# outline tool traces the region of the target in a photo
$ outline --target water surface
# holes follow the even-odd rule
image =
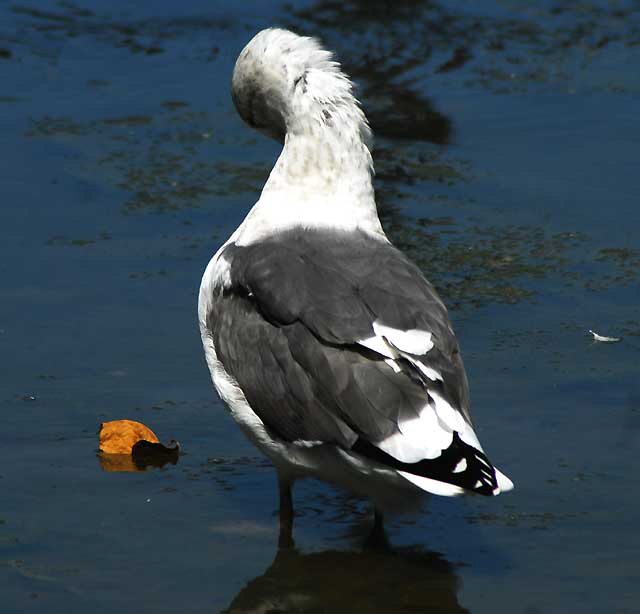
[[[635,612],[640,595],[639,480],[636,468],[640,444],[639,174],[640,10],[636,2],[538,2],[535,9],[517,2],[307,2],[286,6],[278,2],[157,2],[133,5],[95,0],[75,3],[44,0],[0,6],[0,140],[1,172],[0,405],[4,422],[0,437],[0,592],[3,612],[260,612]],[[229,101],[229,82],[235,56],[256,30],[279,24],[323,38],[358,82],[360,95],[376,134],[376,191],[387,234],[419,263],[447,301],[464,353],[479,434],[492,459],[516,481],[516,491],[499,499],[434,499],[418,516],[390,520],[388,553],[363,549],[370,520],[367,506],[316,481],[295,488],[297,551],[277,553],[275,473],[235,427],[211,389],[197,331],[195,300],[205,263],[254,203],[279,149],[242,124]],[[105,472],[95,454],[99,422],[119,418],[143,421],[165,440],[177,438],[185,451],[178,464],[136,473]],[[594,344],[586,330],[623,338],[616,344]]]

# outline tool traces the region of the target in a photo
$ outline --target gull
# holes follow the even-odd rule
[[[491,464],[476,435],[470,413],[468,383],[459,348],[445,305],[417,266],[390,243],[379,221],[372,183],[371,131],[349,80],[331,54],[314,39],[272,27],[258,33],[239,54],[230,86],[235,107],[245,123],[284,145],[258,200],[241,224],[210,260],[202,279],[198,303],[199,324],[206,360],[217,392],[248,439],[271,460],[277,470],[280,496],[280,546],[292,544],[293,506],[291,488],[296,479],[312,477],[331,482],[375,503],[374,529],[382,527],[382,511],[409,508],[425,493],[452,496],[469,492],[492,496],[512,489],[514,484]]]

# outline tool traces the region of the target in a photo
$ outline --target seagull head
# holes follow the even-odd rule
[[[282,143],[287,133],[307,133],[334,128],[343,129],[353,124],[367,141],[370,133],[363,114],[352,92],[352,83],[342,71],[330,52],[323,49],[317,39],[301,36],[284,29],[271,28],[261,31],[244,47],[236,62],[232,79],[232,97],[237,110],[244,121],[252,127]]]

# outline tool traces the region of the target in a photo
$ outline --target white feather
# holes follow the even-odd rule
[[[393,369],[395,373],[399,373],[403,370],[401,368],[395,360],[391,359],[386,359],[385,362],[388,365]]]
[[[373,324],[373,329],[377,336],[384,337],[394,346],[400,350],[412,354],[421,355],[425,354],[432,349],[434,345],[431,332],[416,329],[404,330],[396,329],[385,325],[376,320]]]
[[[399,357],[399,353],[386,341],[384,337],[375,335],[358,341],[358,344],[368,348],[389,359],[396,359]]]
[[[423,363],[422,361],[414,359],[413,357],[405,356],[405,358],[419,370],[425,376],[432,381],[443,381],[442,375],[437,371],[433,368]]]
[[[437,457],[452,444],[453,432],[441,423],[438,419],[433,406],[427,403],[416,417],[400,419],[398,426],[400,430],[375,445],[400,461],[407,463],[414,463],[424,459],[432,459]]]
[[[506,492],[511,491],[514,487],[513,483],[506,475],[501,472],[496,468],[495,471],[499,492],[493,494],[498,494],[502,492]]]
[[[621,338],[612,337],[600,335],[592,330],[587,331],[593,336],[594,341],[601,342],[605,342],[613,343],[621,341]]]
[[[382,325],[374,321],[373,326],[376,335],[358,341],[359,344],[380,354],[390,359],[396,359],[401,356],[412,364],[424,375],[432,381],[443,381],[440,373],[430,366],[408,354],[424,355],[433,348],[432,333],[416,329],[403,331]],[[397,365],[392,367],[397,372],[401,371]],[[386,364],[390,364],[388,359]]]
[[[465,420],[459,410],[455,408],[440,395],[436,391],[430,390],[429,393],[434,402],[435,411],[438,417],[450,430],[454,430],[459,432],[462,439],[462,434],[469,430],[473,432],[470,426]],[[476,448],[479,444],[467,442]],[[477,436],[474,441],[477,442]]]
[[[467,462],[466,458],[462,458],[456,465],[453,470],[453,473],[460,473],[465,471],[467,467]]]
[[[398,473],[411,482],[423,490],[437,495],[446,496],[456,496],[464,493],[464,489],[460,487],[425,477],[412,474],[407,472],[399,471]]]

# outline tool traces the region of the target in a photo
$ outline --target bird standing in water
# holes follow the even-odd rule
[[[199,297],[199,322],[206,358],[216,390],[245,434],[275,465],[280,480],[280,545],[290,544],[293,514],[291,486],[297,478],[312,477],[330,481],[374,502],[377,528],[381,527],[381,510],[412,508],[424,492],[450,496],[470,492],[493,496],[513,488],[512,482],[492,465],[482,449],[471,423],[467,377],[445,305],[420,270],[390,243],[383,230],[377,212],[372,183],[371,133],[367,121],[340,66],[316,41],[279,28],[259,31],[238,56],[232,79],[232,97],[239,114],[252,127],[283,143],[283,148],[258,200],[240,226],[211,259],[203,276]]]

